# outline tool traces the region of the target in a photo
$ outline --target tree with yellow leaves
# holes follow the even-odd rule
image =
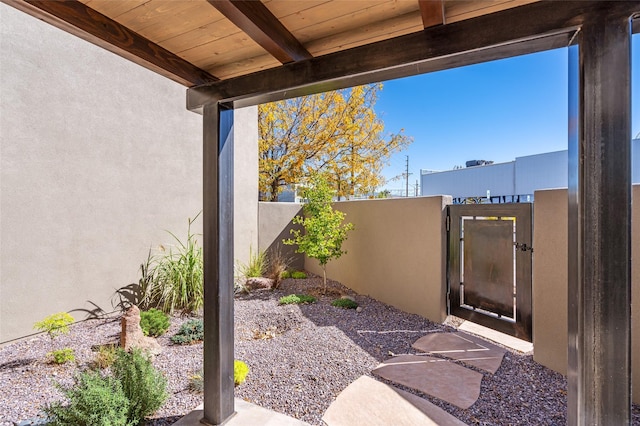
[[[373,196],[376,189],[385,182],[380,172],[392,154],[403,149],[412,141],[401,133],[386,137],[382,120],[377,116],[373,108],[383,84],[373,84],[297,98],[261,105],[258,110],[259,128],[259,186],[262,200],[277,201],[279,193],[287,186],[306,182],[307,178],[320,170],[326,174],[339,199],[357,196]]]

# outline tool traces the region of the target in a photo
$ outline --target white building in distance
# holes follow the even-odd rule
[[[467,198],[481,198],[488,199],[492,202],[524,202],[533,201],[533,195],[536,190],[568,187],[568,150],[518,157],[512,162],[487,164],[445,171],[420,170],[421,196],[439,195],[443,194],[452,196],[455,204],[462,202]],[[640,139],[633,139],[632,144],[632,183],[640,183]]]

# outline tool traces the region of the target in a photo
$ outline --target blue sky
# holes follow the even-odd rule
[[[406,155],[409,157],[410,186],[419,180],[420,169],[448,170],[457,165],[463,166],[467,160],[480,159],[502,162],[510,161],[520,156],[567,149],[567,110],[568,54],[566,48],[545,52],[385,82],[374,110],[384,120],[386,132],[396,133],[401,129],[415,140],[409,148],[393,156],[383,173],[387,179],[404,174]],[[640,100],[640,35],[634,35],[632,50],[633,57],[632,86],[632,137],[640,132]],[[398,190],[405,188],[404,178],[386,185],[387,189]]]

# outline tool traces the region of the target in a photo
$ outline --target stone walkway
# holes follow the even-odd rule
[[[485,340],[462,331],[447,333],[432,333],[418,339],[411,347],[423,353],[414,355],[404,355],[393,357],[385,361],[372,371],[374,375],[393,383],[411,388],[464,409],[468,408],[476,402],[480,394],[480,386],[483,374],[494,374],[501,365],[505,350]],[[329,426],[384,425],[392,424],[398,426],[428,425],[455,426],[464,425],[464,423],[425,399],[386,384],[367,376],[362,376],[345,389],[330,406],[323,417],[323,421]]]

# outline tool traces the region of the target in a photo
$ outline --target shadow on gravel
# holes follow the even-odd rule
[[[364,295],[359,295],[336,281],[327,280],[327,295],[323,296],[322,278],[312,276],[302,284],[290,279],[284,280],[280,289],[273,291],[266,291],[261,294],[252,293],[247,297],[254,297],[264,300],[273,299],[277,301],[282,296],[294,293],[306,293],[317,297],[318,303],[298,305],[301,313],[318,327],[336,327],[355,344],[379,361],[383,361],[393,355],[417,352],[410,346],[419,338],[429,333],[455,331],[451,327],[434,323],[418,315],[407,313]],[[347,309],[331,306],[331,301],[338,299],[343,295],[348,295],[355,298],[361,310]]]
[[[24,358],[26,359],[21,359],[9,361],[4,363],[0,364],[0,371],[3,371],[10,370],[30,365],[36,362],[36,358]]]

